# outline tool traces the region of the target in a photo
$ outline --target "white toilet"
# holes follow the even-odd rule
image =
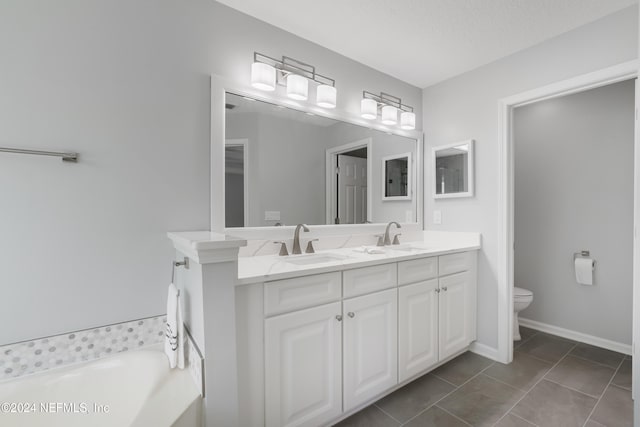
[[[521,288],[514,287],[514,291],[513,295],[514,301],[513,331],[513,340],[516,341],[522,340],[521,339],[519,328],[518,313],[529,306],[532,301],[533,297],[533,293],[529,290]]]

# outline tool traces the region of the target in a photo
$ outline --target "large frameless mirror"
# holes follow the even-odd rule
[[[418,147],[417,140],[372,129],[227,92],[225,122],[225,227],[250,227],[307,224],[359,224],[369,222],[417,222],[417,198],[411,194],[417,187],[415,161]]]

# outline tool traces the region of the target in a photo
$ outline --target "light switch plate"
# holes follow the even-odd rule
[[[264,220],[271,221],[279,221],[280,219],[280,211],[265,211]]]
[[[442,222],[442,214],[440,210],[434,210],[433,213],[433,223],[436,224],[441,224]]]

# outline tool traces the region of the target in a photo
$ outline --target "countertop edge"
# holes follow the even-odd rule
[[[352,261],[345,263],[337,263],[332,265],[314,266],[306,268],[300,268],[290,271],[271,274],[248,276],[237,279],[236,286],[240,286],[254,284],[270,282],[278,280],[286,279],[340,271],[385,264],[444,255],[481,249],[481,245],[462,246],[431,251],[426,251],[418,253],[400,254],[396,256],[385,258],[377,258],[369,260],[364,260]]]

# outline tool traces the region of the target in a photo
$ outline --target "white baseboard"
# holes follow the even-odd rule
[[[518,322],[521,326],[555,335],[572,340],[581,342],[603,348],[625,354],[631,355],[631,345],[621,343],[582,333],[555,326],[540,322],[520,317]]]
[[[495,361],[499,361],[498,358],[498,351],[497,349],[478,342],[474,342],[469,346],[469,351],[479,355],[490,359]]]

